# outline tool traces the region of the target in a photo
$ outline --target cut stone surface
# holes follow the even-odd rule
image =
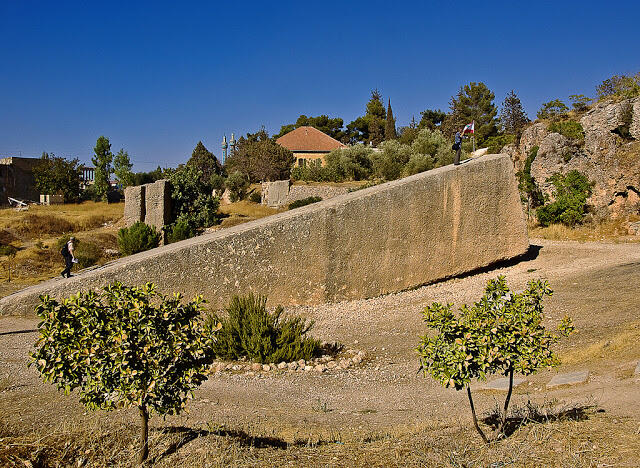
[[[503,391],[507,392],[509,388],[509,378],[505,377],[490,381],[480,388],[480,390],[493,391]],[[514,377],[513,382],[513,388],[517,387],[525,382],[525,379],[520,377]]]
[[[638,362],[635,369],[634,374],[635,375],[640,375],[640,361],[638,361]]]
[[[545,386],[549,389],[565,386],[568,386],[582,384],[587,382],[589,377],[589,371],[577,371],[563,374],[559,374],[553,377],[549,383]]]

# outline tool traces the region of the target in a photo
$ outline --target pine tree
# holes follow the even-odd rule
[[[397,137],[395,121],[390,103],[390,99],[389,98],[387,111],[386,115],[385,136],[385,140],[392,140],[397,139]]]
[[[104,199],[105,198],[110,186],[109,179],[112,172],[111,164],[113,159],[113,155],[111,151],[111,145],[108,138],[100,136],[97,140],[94,150],[95,157],[92,157],[92,162],[95,168],[94,184],[96,195]]]
[[[192,166],[198,169],[202,172],[201,181],[204,185],[208,185],[212,175],[217,174],[221,174],[223,171],[222,166],[214,154],[207,149],[201,141],[199,141],[193,151],[190,159],[188,160],[187,165]]]
[[[524,128],[529,121],[528,117],[527,117],[520,100],[512,89],[507,95],[502,105],[500,116],[500,121],[503,128],[506,133],[513,134],[519,138]]]
[[[495,96],[483,82],[478,83],[472,82],[470,84],[460,88],[456,96],[452,96],[450,103],[451,112],[443,124],[445,126],[446,132],[452,135],[456,130],[475,120],[475,137],[480,144],[489,137],[496,135],[498,131],[496,117],[498,112],[496,107],[493,102]]]
[[[382,97],[377,89],[372,91],[371,98],[367,104],[365,118],[367,122],[369,133],[369,143],[374,146],[376,146],[384,140],[384,134],[386,117],[386,113],[382,101]]]

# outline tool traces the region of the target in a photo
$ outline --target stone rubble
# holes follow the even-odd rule
[[[265,364],[246,362],[241,361],[232,363],[219,361],[213,362],[209,369],[209,374],[213,374],[227,372],[242,373],[248,376],[263,375],[267,373],[306,373],[313,372],[321,374],[345,370],[363,363],[365,356],[364,351],[358,351],[350,349],[337,356],[326,355],[306,361],[302,359],[297,361]]]

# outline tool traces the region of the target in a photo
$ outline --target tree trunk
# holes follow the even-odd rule
[[[507,421],[508,409],[512,392],[513,382],[513,378],[514,372],[512,367],[509,372],[509,387],[504,406],[504,411],[502,415],[501,422],[498,431],[498,438],[502,438],[504,429]]]
[[[148,456],[148,421],[149,417],[148,412],[146,406],[139,406],[140,419],[141,418],[140,448],[138,456],[138,464],[142,465],[146,460]]]
[[[489,441],[484,433],[480,427],[479,427],[472,398],[471,393],[470,387],[471,386],[467,385],[467,391],[471,409],[474,425],[477,431],[480,435],[483,441],[488,445]]]

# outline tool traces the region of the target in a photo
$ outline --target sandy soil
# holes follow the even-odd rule
[[[530,278],[547,278],[555,292],[546,304],[547,322],[554,327],[566,313],[573,318],[578,331],[560,345],[560,353],[567,363],[552,371],[545,371],[527,379],[527,383],[517,389],[513,401],[517,406],[529,400],[540,403],[551,400],[569,404],[595,404],[613,416],[640,421],[640,376],[632,375],[640,354],[637,340],[640,336],[640,244],[584,243],[534,240],[529,258],[493,269],[396,294],[366,300],[287,309],[315,320],[314,335],[328,341],[337,341],[367,354],[361,367],[325,373],[264,375],[226,374],[212,376],[196,393],[196,399],[188,404],[188,415],[152,419],[152,425],[172,424],[193,427],[209,423],[250,426],[256,424],[273,428],[273,434],[292,439],[313,433],[380,431],[396,431],[432,421],[469,420],[466,394],[442,388],[434,381],[419,374],[415,348],[424,329],[421,319],[421,310],[432,301],[470,303],[480,297],[487,280],[505,274],[511,289],[521,289]],[[74,396],[65,397],[52,386],[41,382],[35,370],[26,368],[27,354],[36,337],[37,320],[28,318],[0,317],[0,413],[6,421],[28,428],[56,427],[67,418],[76,417],[85,422],[107,421],[101,413],[87,413]],[[556,390],[546,390],[545,385],[553,375],[574,370],[590,370],[591,376],[587,384]],[[493,408],[503,395],[477,391],[477,406],[481,411]],[[108,424],[136,420],[133,412],[119,412]]]

